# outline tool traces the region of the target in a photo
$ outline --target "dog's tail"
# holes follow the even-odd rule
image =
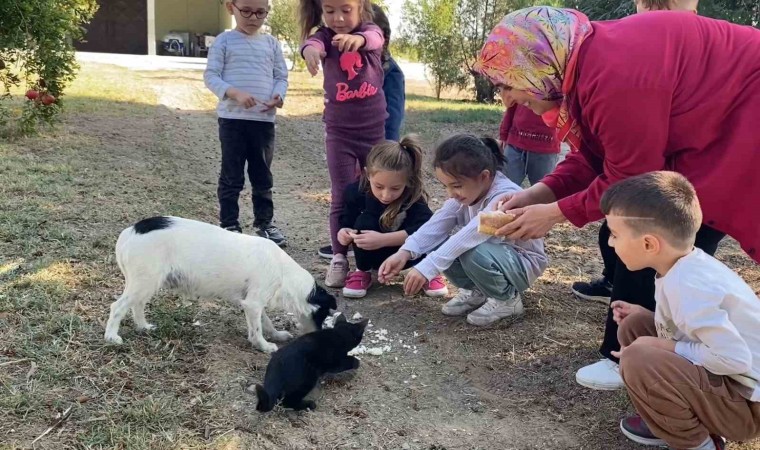
[[[256,394],[258,399],[256,410],[260,412],[267,412],[271,411],[274,407],[276,402],[276,397],[272,397],[266,390],[262,385],[258,384],[255,387]]]

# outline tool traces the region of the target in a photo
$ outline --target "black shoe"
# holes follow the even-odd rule
[[[283,247],[287,245],[287,242],[285,237],[282,233],[277,227],[272,225],[267,226],[259,227],[256,233],[261,237],[263,237],[272,241],[278,245],[278,246]]]
[[[575,282],[572,286],[572,291],[575,296],[581,299],[599,302],[609,305],[612,292],[612,284],[604,278],[600,278],[589,282]]]
[[[240,226],[238,225],[233,225],[231,226],[223,227],[225,230],[237,233],[242,233],[242,230]]]
[[[320,247],[318,250],[318,254],[321,258],[328,259],[332,259],[333,256],[332,249],[331,245],[325,245],[327,246]],[[349,249],[347,253],[347,257],[354,257],[354,252],[349,246]]]

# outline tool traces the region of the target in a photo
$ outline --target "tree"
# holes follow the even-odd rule
[[[467,80],[461,58],[457,58],[457,49],[460,45],[460,41],[456,11],[458,0],[407,0],[404,5],[406,25],[403,31],[404,38],[414,45],[421,61],[425,64],[433,80],[436,97],[440,98],[442,90],[446,87],[456,86],[461,88],[465,87]]]
[[[17,123],[17,133],[28,134],[34,132],[41,121],[53,123],[62,107],[61,97],[66,86],[74,78],[77,69],[73,41],[83,38],[83,25],[87,24],[97,10],[96,0],[0,0],[0,86],[0,128],[7,130],[10,123]],[[11,88],[20,86],[24,82],[37,94],[28,96],[34,98],[25,102],[20,117],[12,113],[8,106],[12,100],[10,92]]]
[[[426,64],[433,77],[437,93],[443,87],[455,86],[461,88],[472,86],[476,100],[480,102],[494,102],[494,87],[487,79],[475,73],[471,69],[488,35],[495,25],[509,12],[538,3],[560,5],[562,0],[419,0],[408,0],[405,4],[405,17],[408,25],[404,32],[404,38],[415,45],[421,61]]]
[[[268,23],[271,29],[271,33],[287,46],[289,50],[289,56],[292,62],[292,69],[303,67],[304,64],[299,52],[301,40],[298,21],[299,7],[298,0],[272,0],[271,11],[268,17]]]

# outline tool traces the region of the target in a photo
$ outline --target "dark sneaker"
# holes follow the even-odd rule
[[[285,237],[279,229],[276,226],[270,225],[269,226],[261,227],[257,230],[257,234],[260,236],[270,240],[277,244],[278,246],[283,247],[287,245],[287,242]]]
[[[572,286],[572,291],[575,296],[581,299],[598,302],[606,304],[610,303],[612,291],[612,284],[604,278],[600,278],[589,282],[575,282]]]
[[[643,445],[663,447],[667,446],[667,443],[663,440],[655,436],[650,430],[643,419],[638,414],[633,416],[622,419],[620,423],[620,428],[623,434],[628,438],[633,441]]]
[[[332,259],[333,256],[332,249],[331,245],[325,245],[327,246],[320,247],[318,250],[318,254],[321,258],[328,259]],[[349,257],[354,257],[354,252],[353,250],[349,248],[347,255]]]
[[[235,225],[231,226],[223,227],[225,230],[237,233],[242,233],[242,231],[241,227],[237,225]]]

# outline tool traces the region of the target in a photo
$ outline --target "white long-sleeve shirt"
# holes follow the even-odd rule
[[[760,401],[760,301],[753,291],[736,273],[714,258],[699,249],[695,249],[689,254],[680,259],[664,276],[655,280],[655,323],[659,337],[676,340],[675,352],[695,364],[703,367],[712,373],[731,377],[747,388],[742,394],[751,401]]]
[[[476,216],[482,211],[492,211],[500,199],[504,194],[517,192],[522,189],[511,181],[502,173],[498,171],[489,190],[481,202],[471,206],[463,205],[453,199],[448,199],[426,224],[409,237],[401,248],[411,252],[415,257],[427,253],[426,257],[414,267],[429,280],[450,267],[457,258],[467,251],[486,241],[490,241],[501,245],[513,247],[519,254],[530,284],[540,276],[548,265],[548,259],[544,251],[543,239],[536,239],[520,241],[509,240],[482,234],[477,231],[479,221]],[[462,227],[455,234],[450,235],[457,227]]]
[[[288,85],[288,72],[279,41],[273,36],[266,34],[247,35],[236,30],[220,33],[209,50],[204,78],[205,84],[219,99],[217,113],[220,118],[252,120],[267,122],[275,122],[276,107],[264,112],[264,105],[259,105],[246,109],[225,95],[231,86],[251,94],[257,101],[265,102],[270,100],[278,93],[284,101]]]

